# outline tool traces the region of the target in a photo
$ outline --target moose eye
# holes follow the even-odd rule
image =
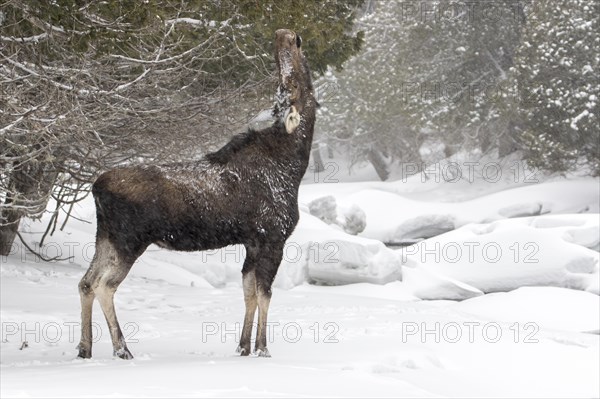
[[[296,44],[298,48],[300,48],[302,43],[302,37],[301,39],[300,35],[296,35]]]

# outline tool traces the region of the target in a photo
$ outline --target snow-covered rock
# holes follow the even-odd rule
[[[426,190],[429,184],[409,181],[357,183],[342,183],[334,185],[327,185],[329,201],[345,207],[356,206],[366,214],[366,227],[359,235],[388,243],[404,242],[420,238],[429,238],[471,223],[485,223],[504,219],[549,214],[596,213],[600,212],[600,189],[597,179],[580,179],[578,180],[560,180],[534,184],[523,184],[500,191],[501,186],[496,187],[498,191],[470,199],[479,190],[491,192],[493,184],[479,186],[475,182],[471,187],[462,181],[455,184],[435,185]],[[322,197],[324,188],[319,185],[306,185],[301,188],[301,200],[306,203]]]
[[[456,221],[453,216],[449,215],[431,214],[433,215],[422,215],[418,216],[413,219],[408,219],[397,228],[392,237],[393,242],[398,243],[429,238],[454,230]]]
[[[467,225],[453,231],[399,250],[402,254],[404,262],[408,262],[420,269],[464,283],[484,292],[508,291],[525,286],[554,286],[597,292],[599,253],[591,248],[597,247],[599,224],[598,214],[550,215],[526,218],[500,220],[491,223]],[[446,298],[448,293],[439,297]]]
[[[443,276],[423,268],[403,268],[403,280],[412,290],[412,294],[418,298],[425,300],[455,300],[459,301],[483,295],[483,292],[478,289],[461,282],[448,277]]]
[[[401,279],[401,266],[399,253],[386,247],[383,243],[370,239],[347,234],[326,224],[314,216],[302,212],[300,221],[295,231],[287,242],[284,254],[284,258],[275,281],[276,286],[284,288],[291,288],[308,280],[322,284],[331,285],[365,282],[381,284]]]

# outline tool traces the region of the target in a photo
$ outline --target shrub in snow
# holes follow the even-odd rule
[[[327,224],[340,226],[345,232],[352,235],[356,235],[364,231],[366,224],[366,214],[360,207],[354,204],[346,207],[338,207],[335,196],[325,196],[311,201],[308,206],[310,214],[318,218]]]
[[[347,208],[341,208],[343,215],[344,221],[342,226],[345,232],[352,235],[356,235],[360,233],[365,230],[366,224],[366,214],[361,208],[354,204]]]
[[[327,196],[316,199],[308,204],[309,208],[310,214],[318,218],[327,224],[331,224],[336,222],[337,218],[337,205],[335,197],[331,196]]]

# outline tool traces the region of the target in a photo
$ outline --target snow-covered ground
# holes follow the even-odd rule
[[[120,320],[135,360],[113,359],[107,327],[98,305],[93,310],[97,339],[91,360],[76,359],[75,347],[79,339],[79,297],[76,286],[93,256],[94,222],[93,202],[87,200],[75,207],[76,220],[47,240],[43,255],[71,258],[62,262],[44,263],[18,246],[11,256],[0,259],[2,341],[0,345],[1,397],[261,396],[466,397],[599,397],[600,393],[600,308],[598,262],[600,181],[589,178],[554,178],[529,181],[524,171],[517,180],[514,167],[502,165],[503,179],[481,179],[481,167],[476,181],[415,177],[388,182],[324,182],[314,176],[316,184],[304,184],[301,190],[301,222],[290,240],[276,280],[270,314],[270,358],[242,358],[234,354],[244,310],[240,271],[244,256],[240,246],[202,253],[174,253],[152,247],[142,256],[117,292],[115,301]],[[348,235],[340,226],[327,224],[308,213],[310,201],[332,195],[341,213],[359,208],[366,218],[366,228],[358,235]],[[24,238],[34,246],[45,229],[44,221],[23,223]],[[387,247],[384,243],[429,238],[414,245],[400,248]]]

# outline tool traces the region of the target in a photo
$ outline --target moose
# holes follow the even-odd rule
[[[237,351],[243,356],[250,355],[253,321],[258,307],[258,319],[254,353],[258,356],[270,357],[266,344],[266,327],[272,284],[282,259],[284,246],[299,220],[298,201],[299,185],[308,165],[317,107],[308,64],[301,48],[302,38],[291,30],[280,29],[275,32],[275,60],[278,78],[278,84],[273,111],[274,123],[263,130],[252,130],[236,135],[222,148],[196,161],[159,165],[143,165],[122,167],[110,170],[99,176],[92,188],[97,218],[96,251],[89,268],[79,283],[82,325],[78,356],[84,358],[92,357],[92,310],[94,298],[98,299],[110,330],[114,356],[124,359],[132,359],[117,319],[113,299],[116,291],[138,257],[152,244],[171,250],[198,251],[215,249],[239,243],[247,249],[242,272],[245,314],[240,342]]]

